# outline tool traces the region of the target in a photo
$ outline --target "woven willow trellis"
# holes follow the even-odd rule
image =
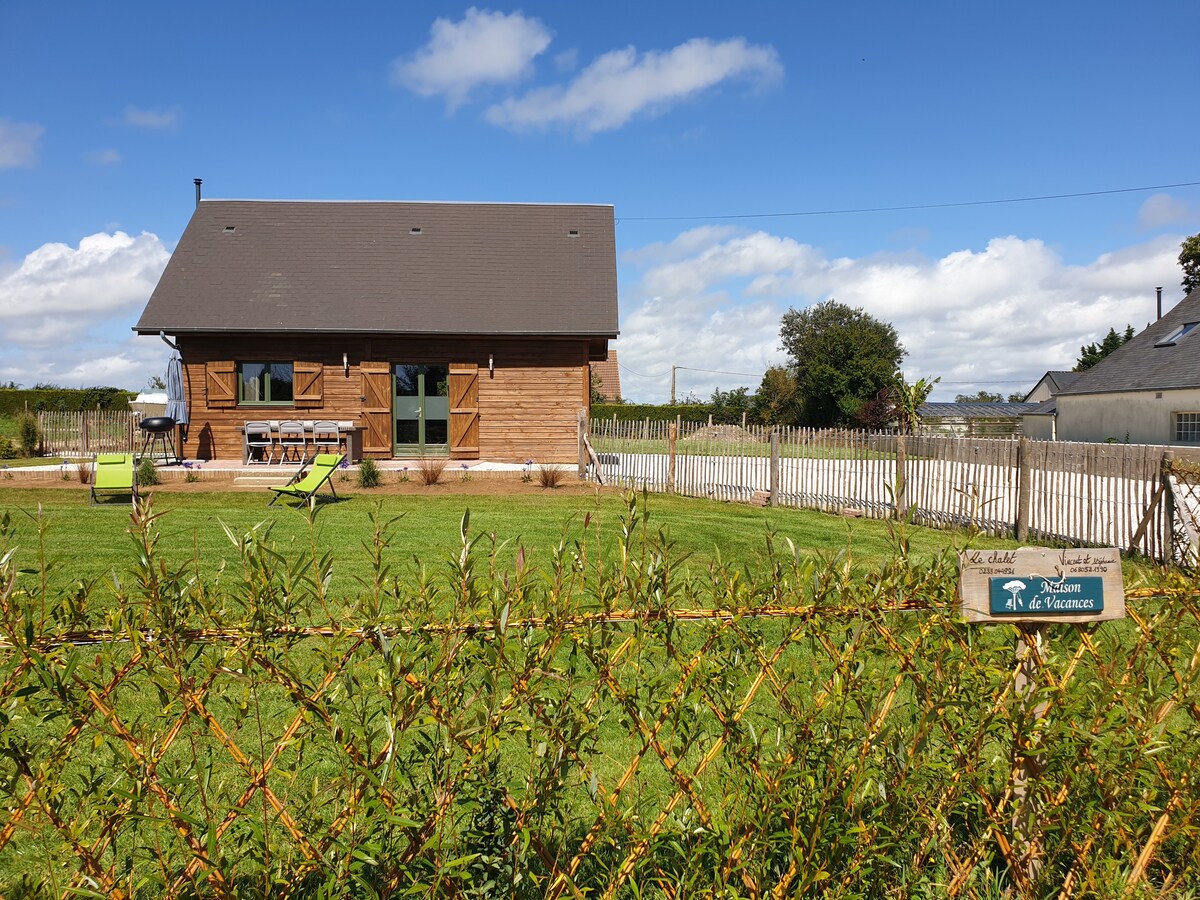
[[[0,887],[5,895],[210,896],[593,896],[994,896],[1008,888],[1024,896],[1100,896],[1200,889],[1200,794],[1192,771],[1200,728],[1200,600],[1185,579],[1131,597],[1128,622],[1053,627],[1039,663],[1044,679],[1033,698],[1048,710],[1037,724],[1014,696],[1012,630],[968,628],[957,621],[952,559],[913,566],[902,555],[868,580],[839,561],[813,567],[781,552],[758,581],[731,568],[686,575],[660,540],[629,537],[618,558],[593,565],[568,547],[545,572],[475,568],[469,539],[442,586],[400,584],[378,565],[357,627],[281,625],[299,585],[262,547],[246,547],[244,591],[227,604],[157,559],[146,533],[135,595],[108,630],[72,633],[67,606],[43,616],[7,558],[0,573],[3,651],[0,657]],[[1014,747],[1019,734],[1043,760],[1032,789],[1041,802],[1031,844],[1040,873],[1030,882],[1010,838]],[[433,626],[430,602],[451,601]]]

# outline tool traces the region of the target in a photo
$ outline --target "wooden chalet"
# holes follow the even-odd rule
[[[455,459],[575,461],[578,415],[589,406],[591,365],[606,360],[618,324],[613,207],[605,205],[202,200],[198,205],[134,331],[170,336],[182,355],[190,419],[184,455],[202,459],[236,459],[242,454],[242,427],[247,420],[349,420],[360,430],[362,453],[378,459],[443,454]]]

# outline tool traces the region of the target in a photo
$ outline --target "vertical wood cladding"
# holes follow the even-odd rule
[[[365,450],[369,456],[390,457],[391,413],[384,414],[375,394],[386,392],[388,407],[391,401],[390,372],[394,363],[448,365],[458,371],[476,370],[475,392],[476,414],[460,439],[467,458],[477,436],[479,458],[500,461],[572,462],[576,459],[578,410],[589,398],[587,339],[433,338],[396,337],[383,334],[261,335],[178,335],[185,372],[191,422],[184,455],[204,459],[240,459],[242,442],[239,429],[245,420],[286,418],[352,420],[373,432]],[[228,388],[231,360],[293,362],[299,398],[290,406],[236,406],[236,382],[231,403]],[[380,364],[388,364],[387,389]]]

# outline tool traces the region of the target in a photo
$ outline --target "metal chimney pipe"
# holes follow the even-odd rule
[[[1156,321],[1162,317],[1162,293],[1163,289],[1161,286],[1156,288],[1157,298],[1157,317]]]
[[[195,192],[195,196],[196,206],[199,206],[201,199],[201,191],[202,179],[198,178],[194,178]]]

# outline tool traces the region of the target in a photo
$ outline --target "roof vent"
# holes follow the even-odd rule
[[[419,226],[414,226],[410,228],[410,234],[415,235],[420,235],[422,232],[422,228]]]
[[[233,234],[236,230],[236,226],[232,225],[228,225],[224,227],[223,232],[227,234]]]
[[[577,229],[571,229],[567,232],[569,237],[576,238],[580,236],[580,231]]]

